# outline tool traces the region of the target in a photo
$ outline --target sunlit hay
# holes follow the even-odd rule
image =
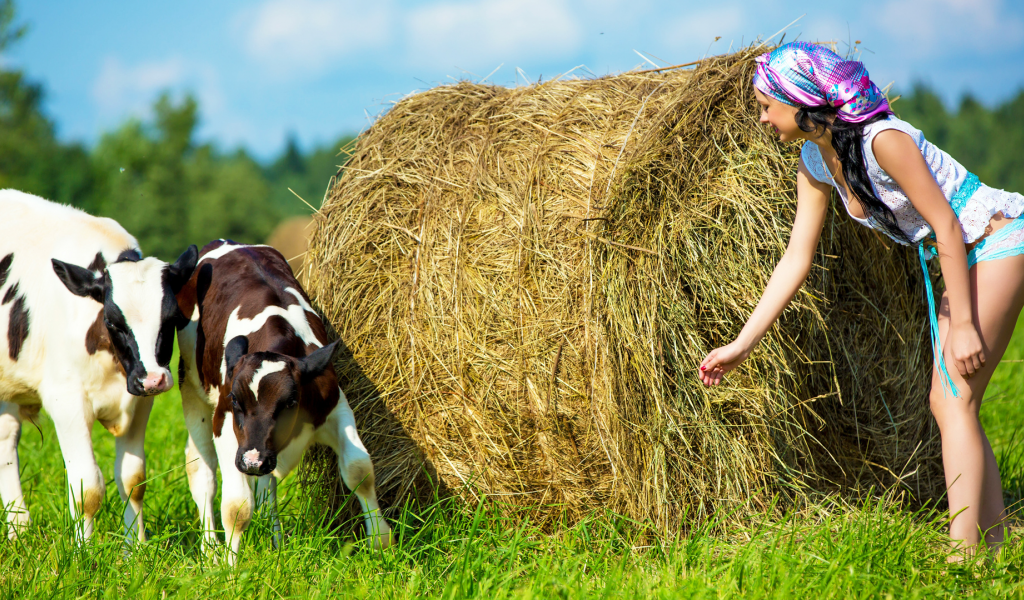
[[[304,283],[304,276],[303,267],[305,256],[308,246],[308,240],[312,230],[312,219],[308,216],[296,216],[284,220],[275,227],[268,238],[266,243],[279,251],[286,259],[300,283]]]
[[[702,61],[693,71],[630,73],[590,80],[559,80],[513,89],[465,82],[431,89],[400,101],[360,137],[351,158],[329,189],[308,250],[308,290],[353,352],[337,366],[376,468],[378,490],[387,505],[427,494],[430,478],[471,500],[482,493],[538,510],[553,522],[571,521],[598,506],[671,531],[714,514],[743,515],[804,502],[822,492],[853,493],[900,484],[918,501],[937,498],[942,490],[937,438],[926,400],[930,355],[921,277],[913,255],[850,221],[834,203],[808,282],[748,360],[717,389],[704,389],[695,373],[705,353],[734,339],[749,316],[786,246],[794,215],[798,145],[780,145],[761,124],[750,83],[757,49]]]

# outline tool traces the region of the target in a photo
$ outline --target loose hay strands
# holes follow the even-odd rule
[[[377,486],[386,502],[403,503],[410,495],[427,494],[430,480],[472,499],[478,492],[532,507],[560,523],[600,506],[670,531],[722,511],[740,518],[752,512],[801,502],[814,493],[902,485],[920,502],[940,496],[939,445],[925,402],[930,361],[922,281],[911,253],[884,247],[872,233],[834,211],[826,222],[813,271],[794,301],[749,359],[718,388],[704,389],[694,374],[705,353],[735,338],[784,252],[793,219],[798,146],[778,144],[759,123],[751,84],[756,48],[701,61],[692,71],[629,73],[592,80],[562,80],[512,89],[466,82],[435,88],[402,100],[360,137],[349,162],[328,191],[308,253],[310,293],[353,353],[337,366],[375,464]]]

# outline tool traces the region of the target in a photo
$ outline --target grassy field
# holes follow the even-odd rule
[[[878,597],[1024,597],[1024,530],[1013,531],[1001,557],[951,568],[946,565],[942,514],[899,511],[884,496],[854,507],[831,501],[781,520],[752,522],[725,535],[712,534],[713,524],[684,538],[653,545],[638,525],[601,513],[554,536],[541,533],[526,517],[501,516],[492,504],[466,508],[443,501],[415,515],[405,511],[392,519],[401,542],[383,553],[367,548],[361,540],[332,535],[317,523],[322,512],[301,497],[294,476],[282,485],[281,513],[288,539],[279,551],[271,546],[268,523],[257,517],[247,533],[238,568],[228,568],[204,558],[199,552],[196,516],[183,469],[185,432],[176,390],[157,399],[146,438],[150,481],[145,501],[150,543],[126,552],[120,528],[121,503],[112,479],[113,438],[98,426],[94,432],[95,450],[108,482],[105,503],[98,516],[95,538],[83,548],[73,545],[61,456],[51,422],[44,417],[39,430],[26,425],[21,442],[22,478],[34,524],[18,542],[0,542],[0,594],[5,598],[163,598],[172,596],[242,598],[357,597],[400,598],[565,598]],[[1024,488],[1024,445],[1018,442],[1024,411],[1021,401],[1024,361],[1024,327],[1020,327],[997,374],[983,408],[983,419],[1000,461],[1008,501],[1019,502]]]

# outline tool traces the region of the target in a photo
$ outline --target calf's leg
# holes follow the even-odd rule
[[[347,488],[354,492],[361,506],[364,516],[367,534],[374,546],[378,548],[386,548],[392,544],[391,530],[386,520],[382,517],[376,495],[373,465],[369,455],[359,437],[353,413],[343,392],[339,389],[340,396],[338,405],[328,417],[327,421],[317,430],[316,441],[332,448],[337,453],[341,477]]]
[[[233,427],[233,416],[229,412],[225,417],[221,436],[212,438],[219,463],[224,466],[221,470],[222,485],[221,514],[222,523],[225,531],[225,540],[228,545],[228,562],[231,566],[236,563],[242,535],[251,521],[254,504],[253,492],[247,480],[248,476],[240,472],[234,464],[238,446]]]
[[[262,510],[271,511],[270,515],[273,520],[273,529],[274,533],[273,542],[275,548],[279,548],[283,540],[282,528],[277,510],[277,486],[278,480],[283,479],[298,465],[305,451],[314,439],[315,432],[311,423],[304,424],[301,430],[277,455],[276,467],[272,474],[257,479],[257,488],[266,491]],[[257,494],[258,503],[260,503],[259,494]]]
[[[18,445],[20,438],[21,422],[18,405],[0,401],[0,496],[7,514],[8,537],[14,541],[29,523],[29,514],[25,504],[20,479]]]
[[[104,490],[104,478],[95,460],[91,437],[91,428],[94,421],[91,411],[87,409],[81,390],[51,388],[40,390],[44,406],[52,417],[65,465],[69,489],[69,501],[72,519],[81,519],[80,527],[76,527],[76,538],[80,541],[88,540],[92,536],[94,516],[103,502]]]
[[[216,450],[213,443],[212,418],[214,404],[204,390],[200,380],[195,357],[197,339],[198,321],[193,319],[186,327],[178,331],[179,361],[179,389],[181,394],[184,420],[189,434],[185,451],[186,469],[190,492],[197,507],[202,530],[203,552],[209,554],[217,545],[214,503],[216,491],[216,472],[218,464]],[[196,320],[199,315],[192,315]]]
[[[272,542],[275,549],[279,548],[282,540],[282,530],[277,508],[277,479],[273,473],[268,475],[252,478],[254,489],[255,504],[261,512],[272,520],[272,529],[273,533]]]
[[[115,438],[116,451],[114,473],[119,493],[124,505],[123,519],[127,544],[146,541],[146,536],[143,518],[143,500],[146,487],[145,452],[144,445],[146,428],[153,403],[152,397],[137,398],[134,415],[127,431],[121,436]]]
[[[216,535],[214,500],[216,492],[216,471],[218,463],[211,424],[212,412],[199,392],[185,381],[181,381],[180,385],[185,423],[189,433],[185,452],[186,470],[190,492],[197,507],[202,531],[203,547],[204,553],[209,553],[219,544]]]

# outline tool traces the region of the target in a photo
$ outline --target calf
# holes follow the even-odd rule
[[[81,519],[80,540],[92,536],[93,520],[104,494],[104,480],[94,458],[90,429],[98,419],[116,438],[115,479],[125,507],[123,518],[128,541],[145,538],[142,510],[145,481],[144,435],[154,395],[170,389],[174,382],[169,368],[175,328],[183,319],[174,297],[191,275],[198,255],[193,245],[172,266],[155,258],[142,258],[137,241],[112,219],[92,217],[82,211],[13,190],[0,190],[0,423],[0,496],[7,510],[8,534],[13,540],[29,521],[19,477],[18,445],[22,419],[34,417],[42,406],[52,417],[66,469],[72,516]]]
[[[381,516],[376,497],[372,462],[358,435],[352,411],[338,385],[332,362],[336,343],[327,345],[326,331],[281,253],[268,246],[249,246],[219,239],[203,248],[193,276],[178,295],[179,307],[191,320],[179,333],[179,384],[189,437],[185,453],[190,490],[200,512],[207,548],[215,544],[213,513],[217,464],[222,468],[221,517],[230,547],[229,562],[236,560],[242,533],[250,521],[254,504],[253,485],[268,491],[276,524],[276,480],[288,474],[298,463],[306,447],[317,441],[336,450],[343,483],[354,491],[364,512],[367,532],[379,548],[391,545],[390,527]]]

